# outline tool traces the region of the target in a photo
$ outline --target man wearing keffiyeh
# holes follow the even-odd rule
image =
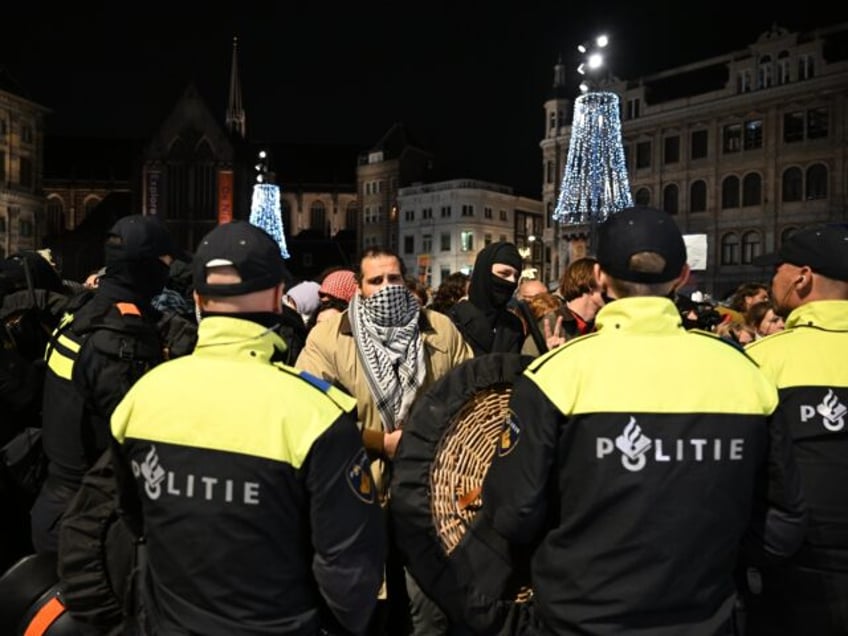
[[[295,365],[343,389],[356,398],[364,444],[372,459],[372,472],[384,502],[387,495],[389,467],[401,438],[403,423],[416,396],[454,367],[473,357],[471,350],[449,318],[437,312],[422,308],[405,284],[405,268],[399,256],[389,250],[372,247],[365,250],[360,259],[357,277],[359,288],[352,298],[348,310],[314,326]],[[369,634],[385,633],[375,627]]]

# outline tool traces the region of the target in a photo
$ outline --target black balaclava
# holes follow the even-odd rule
[[[169,277],[169,267],[159,257],[174,254],[175,248],[166,226],[154,216],[132,215],[120,219],[109,231],[105,248],[106,273],[101,277],[99,288],[105,288],[106,293],[123,296],[122,300],[134,300],[149,306],[151,299],[162,291]]]
[[[494,275],[491,270],[494,264],[499,263],[510,265],[520,272],[522,267],[522,259],[515,245],[508,242],[496,242],[488,245],[477,255],[471,277],[468,295],[469,301],[485,314],[490,323],[494,323],[495,318],[500,311],[504,309],[514,293],[518,282],[510,282]]]

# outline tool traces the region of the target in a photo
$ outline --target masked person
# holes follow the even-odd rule
[[[127,391],[142,375],[162,361],[167,344],[160,335],[158,323],[163,315],[152,307],[151,300],[164,288],[175,247],[166,228],[156,217],[132,215],[118,220],[108,233],[105,246],[106,271],[93,295],[87,296],[85,302],[63,318],[47,346],[43,402],[43,447],[48,459],[48,475],[33,506],[31,514],[33,544],[39,553],[56,553],[59,520],[78,489],[84,475],[108,447],[109,438],[109,416]]]
[[[346,311],[314,326],[295,365],[355,396],[364,444],[373,462],[372,468],[381,502],[386,503],[389,467],[401,438],[403,424],[417,395],[451,369],[472,357],[472,352],[450,320],[444,315],[422,307],[405,283],[405,268],[399,256],[390,250],[372,247],[365,250],[360,257],[357,278],[359,286]],[[393,592],[392,563],[388,567],[389,586],[388,598],[392,605],[392,618],[387,617],[388,605],[381,602],[369,634],[400,633],[401,627],[384,624],[402,620],[398,615],[407,613],[402,574],[397,592]],[[388,559],[393,560],[394,552],[390,545]]]
[[[490,243],[478,253],[472,273],[467,298],[459,301],[447,313],[477,356],[488,353],[520,353],[525,337],[524,322],[507,307],[516,289],[522,265],[522,259],[515,245],[508,242]]]

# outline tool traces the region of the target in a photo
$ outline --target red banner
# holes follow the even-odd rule
[[[233,214],[233,170],[220,170],[218,173],[218,224],[232,222]]]

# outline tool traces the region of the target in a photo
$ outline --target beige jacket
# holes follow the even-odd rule
[[[363,441],[371,456],[376,460],[372,467],[379,492],[385,493],[385,475],[386,467],[383,461],[383,425],[369,388],[351,329],[347,311],[327,321],[319,323],[311,330],[305,345],[296,361],[295,366],[331,383],[347,392],[356,399],[359,421],[363,431]],[[423,339],[426,375],[421,392],[449,371],[463,362],[472,358],[473,353],[449,318],[441,313],[425,309],[420,314],[419,328]]]

